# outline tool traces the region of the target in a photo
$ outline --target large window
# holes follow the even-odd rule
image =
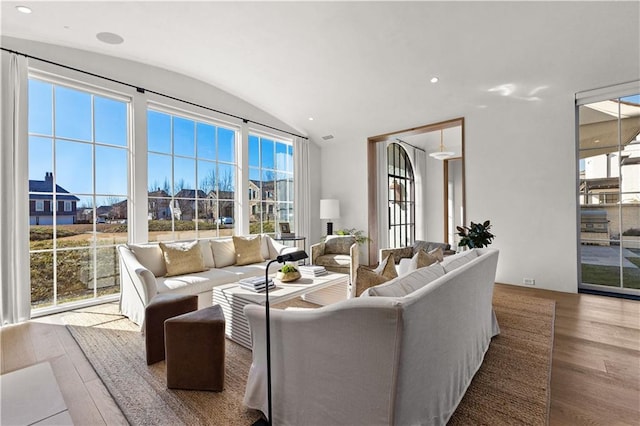
[[[64,303],[92,299],[119,292],[119,269],[115,245],[127,241],[127,213],[129,138],[129,100],[112,94],[48,79],[33,76],[29,80],[29,185],[31,296],[32,308],[42,308]]]
[[[586,289],[638,294],[640,285],[640,95],[608,99],[579,105],[579,181],[578,194],[580,205],[580,226],[579,230],[581,261],[581,288]]]
[[[37,315],[114,298],[120,290],[117,244],[131,242],[183,240],[234,235],[241,217],[250,217],[250,223],[242,223],[243,232],[273,232],[279,222],[293,223],[293,147],[289,141],[257,135],[249,136],[248,168],[240,170],[238,163],[243,124],[226,122],[202,108],[180,107],[177,102],[170,107],[146,97],[147,107],[140,116],[132,102],[140,94],[109,85],[105,88],[86,84],[76,74],[72,80],[33,69],[30,75],[28,91],[28,146],[31,292],[32,307]],[[132,199],[139,189],[147,189],[147,203]],[[133,129],[144,129],[146,140],[135,139]],[[245,206],[240,203],[247,191],[250,202]],[[138,170],[129,165],[140,164],[140,154],[145,160]],[[238,196],[238,187],[244,192]]]
[[[272,233],[278,230],[277,225],[282,222],[289,223],[290,229],[294,230],[293,197],[293,147],[291,143],[257,135],[249,134],[249,183],[250,233]]]
[[[412,246],[415,238],[415,189],[413,168],[410,161],[409,157],[403,147],[396,143],[390,143],[387,148],[388,183],[389,227],[389,243],[392,248]]]
[[[232,235],[235,226],[236,158],[237,130],[210,122],[157,109],[149,109],[147,115],[148,161],[148,228],[150,241],[169,240],[179,240]]]

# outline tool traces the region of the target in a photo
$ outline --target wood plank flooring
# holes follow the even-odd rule
[[[550,425],[640,425],[640,302],[599,296],[561,293],[539,289],[497,284],[494,292],[526,295],[556,300],[556,313],[551,388],[551,404]],[[61,321],[63,313],[0,329],[0,372],[4,373],[49,360],[74,423],[78,425],[127,425],[125,418]]]

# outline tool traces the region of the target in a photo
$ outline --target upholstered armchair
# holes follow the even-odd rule
[[[349,274],[351,283],[355,282],[355,277],[359,262],[359,249],[355,237],[351,235],[329,235],[324,242],[318,243],[311,246],[311,264],[323,266],[329,271]]]

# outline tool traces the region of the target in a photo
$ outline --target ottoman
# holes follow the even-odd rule
[[[225,322],[222,309],[218,304],[210,307],[171,318],[165,321],[165,343],[167,387],[171,389],[179,389],[223,391],[225,368],[224,364],[225,356]]]
[[[198,295],[159,294],[153,297],[145,309],[145,315],[144,330],[147,366],[165,359],[165,348],[164,325],[165,320],[172,317],[197,310],[198,304]]]

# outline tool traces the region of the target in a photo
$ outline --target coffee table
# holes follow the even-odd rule
[[[301,296],[307,301],[323,305],[346,299],[348,291],[349,274],[330,272],[326,275],[312,278],[302,277],[294,282],[284,283],[274,279],[276,287],[269,290],[269,300],[271,306]],[[225,318],[225,335],[235,342],[247,348],[252,349],[250,328],[243,311],[244,306],[251,303],[265,305],[265,293],[257,293],[243,288],[237,283],[213,287],[213,304],[218,304],[222,307]]]

